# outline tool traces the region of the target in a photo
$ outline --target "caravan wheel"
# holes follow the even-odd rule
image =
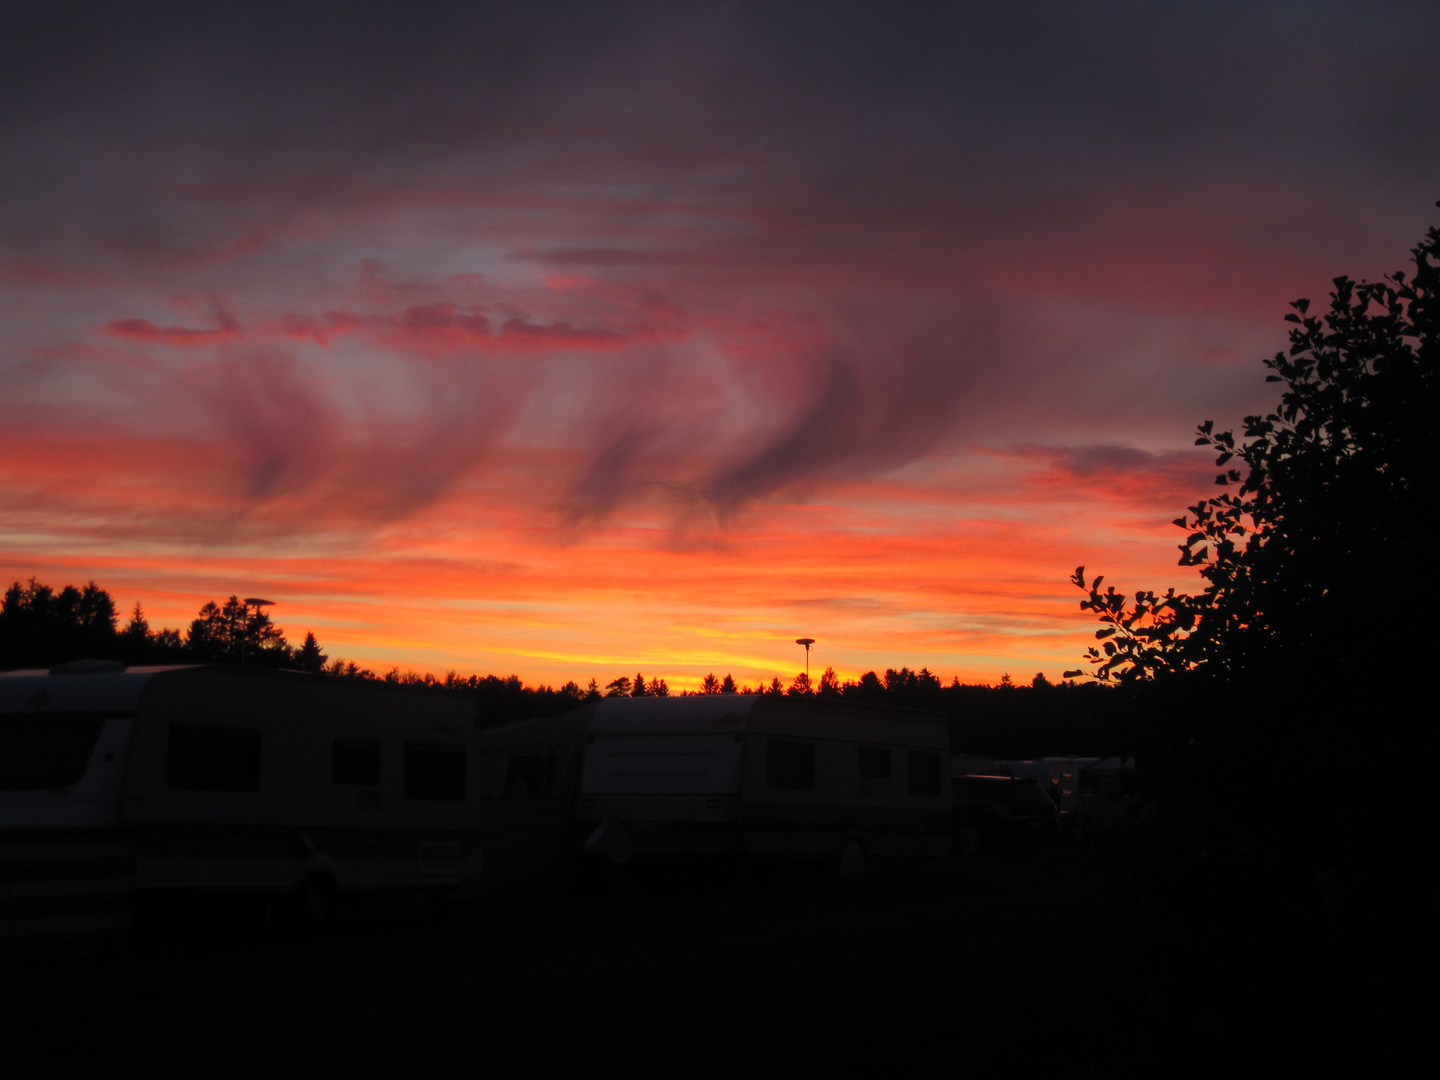
[[[864,852],[859,842],[855,840],[848,840],[842,850],[837,869],[837,875],[840,882],[847,885],[855,885],[860,883],[864,880],[865,864]]]

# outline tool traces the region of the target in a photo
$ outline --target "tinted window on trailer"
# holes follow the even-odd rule
[[[891,776],[891,756],[889,748],[865,747],[858,747],[858,776],[863,779],[885,779]]]
[[[167,770],[167,786],[173,789],[223,791],[258,791],[260,787],[260,733],[258,729],[217,727],[197,725],[174,724],[169,728]]]
[[[104,720],[100,714],[26,714],[0,716],[0,791],[37,790],[72,786],[83,777]]]
[[[908,758],[908,767],[907,790],[910,795],[932,796],[941,794],[941,759],[938,753],[910,751]]]
[[[380,785],[380,749],[378,743],[355,740],[338,740],[333,744],[332,765],[332,778],[334,783],[376,786]]]
[[[415,799],[448,800],[463,800],[465,796],[465,747],[457,744],[440,744],[406,743],[405,751],[404,797]]]
[[[815,778],[815,747],[812,743],[769,740],[767,748],[767,783],[769,787],[784,789],[813,789]]]

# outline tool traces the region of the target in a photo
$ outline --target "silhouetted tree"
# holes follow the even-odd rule
[[[1267,415],[1245,417],[1242,439],[1205,421],[1195,442],[1217,449],[1218,485],[1230,490],[1196,504],[1175,524],[1187,531],[1180,565],[1197,567],[1207,586],[1197,595],[1138,593],[1133,604],[1112,589],[1103,594],[1078,571],[1074,580],[1091,595],[1082,605],[1101,615],[1104,646],[1089,652],[1098,677],[1148,677],[1193,669],[1221,680],[1260,678],[1310,684],[1380,674],[1391,683],[1425,667],[1432,637],[1423,605],[1403,602],[1377,606],[1377,575],[1424,565],[1437,492],[1433,433],[1438,406],[1436,364],[1440,343],[1440,229],[1432,228],[1413,253],[1413,272],[1397,272],[1374,284],[1336,277],[1325,316],[1313,316],[1307,299],[1292,304],[1290,348],[1265,361],[1271,381],[1285,385],[1278,408]]]
[[[818,688],[819,695],[828,697],[837,696],[840,692],[840,681],[833,667],[827,667],[821,677]]]
[[[1247,470],[1227,469],[1216,482],[1238,488],[1190,507],[1193,517],[1176,522],[1192,531],[1183,546],[1182,565],[1197,566],[1208,584],[1200,599],[1200,632],[1186,639],[1186,660],[1213,673],[1277,668],[1322,680],[1336,671],[1405,674],[1405,664],[1422,664],[1434,634],[1423,633],[1430,616],[1405,601],[1384,608],[1385,632],[1376,635],[1356,625],[1375,605],[1376,574],[1393,568],[1422,566],[1427,560],[1429,531],[1435,520],[1437,455],[1434,446],[1440,333],[1440,230],[1432,229],[1414,254],[1414,277],[1397,272],[1375,285],[1337,277],[1324,320],[1308,315],[1308,301],[1296,301],[1290,350],[1265,361],[1286,388],[1276,413],[1246,418],[1242,444],[1228,431],[1212,435],[1210,421],[1201,426],[1197,443],[1219,448],[1218,466],[1238,457]]]
[[[538,714],[540,710],[531,709],[535,694],[526,688],[518,676],[513,675],[503,678],[491,675],[473,679],[470,688],[478,702],[482,725],[487,726],[504,723]]]
[[[170,629],[152,630],[144,614],[142,605],[137,601],[126,625],[117,637],[119,658],[128,664],[135,665],[184,662],[188,658],[184,644],[177,630]]]
[[[301,670],[315,672],[319,672],[323,670],[328,659],[327,655],[322,651],[312,631],[307,633],[306,637],[300,649],[296,651],[294,658],[294,666]]]
[[[632,690],[632,683],[628,676],[622,676],[609,683],[606,687],[606,696],[610,697],[631,696]]]
[[[701,686],[700,693],[704,695],[716,694],[721,692],[721,686],[720,682],[713,673],[709,673],[703,678]]]
[[[150,635],[149,623],[144,617],[142,605],[138,600],[134,606],[130,618],[121,634],[122,637],[134,643],[143,643],[149,639]]]
[[[737,692],[737,688],[731,674],[727,673],[723,680],[720,688],[720,692],[733,694]]]
[[[204,604],[187,632],[186,643],[193,657],[201,661],[245,662],[265,666],[285,666],[291,661],[291,652],[280,629],[274,625],[263,609],[252,610],[232,594],[221,606],[211,601]]]
[[[1376,790],[1344,781],[1316,790],[1315,779],[1332,771],[1337,747],[1364,761],[1430,760],[1434,724],[1421,703],[1435,637],[1427,605],[1404,578],[1429,564],[1440,458],[1433,449],[1440,350],[1440,229],[1431,229],[1413,252],[1413,268],[1371,283],[1336,277],[1326,313],[1312,316],[1309,300],[1293,303],[1289,349],[1264,361],[1282,392],[1275,411],[1245,418],[1241,435],[1200,424],[1196,444],[1216,450],[1220,494],[1196,503],[1174,523],[1186,531],[1179,564],[1197,569],[1204,584],[1196,594],[1139,592],[1132,598],[1076,572],[1073,580],[1102,624],[1088,656],[1095,675],[1122,683],[1122,704],[1145,715],[1148,805],[1143,865],[1146,888],[1168,904],[1162,924],[1173,938],[1229,943],[1234,951],[1216,949],[1212,985],[1233,997],[1227,975],[1262,950],[1329,959],[1296,978],[1366,987],[1365,1000],[1347,1005],[1389,1017],[1411,1007],[1430,955],[1415,946],[1414,928],[1432,926],[1433,893],[1413,860],[1429,844],[1429,789],[1401,781]],[[1186,970],[1189,985],[1206,986],[1202,972]]]
[[[885,688],[874,671],[868,671],[863,674],[847,696],[853,697],[863,700],[883,700],[885,693]]]
[[[120,656],[127,664],[140,664],[149,659],[152,650],[153,638],[148,621],[144,616],[142,605],[137,600],[124,629],[118,635]]]
[[[808,673],[801,671],[795,676],[786,692],[790,696],[807,696],[812,693],[811,682]]]
[[[118,658],[120,647],[116,628],[117,616],[113,598],[92,581],[80,589],[67,585],[57,594],[31,577],[28,585],[12,584],[0,605],[0,667],[50,666],[72,660],[91,658]]]
[[[186,634],[186,645],[195,657],[208,660],[218,659],[227,652],[232,634],[230,628],[222,625],[223,618],[220,606],[209,600],[200,610],[199,614],[192,622]]]
[[[168,662],[179,662],[185,655],[185,645],[178,630],[170,628],[163,628],[150,636],[148,658],[155,661]]]

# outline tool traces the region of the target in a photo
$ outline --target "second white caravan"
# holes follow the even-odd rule
[[[944,719],[928,714],[812,699],[758,695],[709,695],[683,698],[611,698],[598,703],[589,719],[576,807],[577,832],[591,852],[619,859],[716,852],[829,863],[843,880],[860,880],[869,864],[919,861],[947,853],[951,840],[948,731]]]

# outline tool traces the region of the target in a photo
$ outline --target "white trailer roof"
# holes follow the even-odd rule
[[[114,670],[17,670],[0,673],[0,714],[82,712],[136,713],[157,679],[162,679],[155,692],[199,683],[214,686],[213,679],[236,680],[231,686],[263,684],[323,687],[327,694],[402,695],[423,695],[430,698],[447,698],[463,703],[472,723],[476,709],[473,697],[465,692],[390,684],[382,681],[345,679],[288,670],[213,664],[118,668]]]
[[[137,711],[146,684],[158,673],[183,669],[175,666],[157,666],[79,674],[62,673],[52,674],[43,669],[19,670],[0,673],[0,713],[73,712],[103,712],[132,713]]]
[[[589,723],[590,736],[655,734],[660,735],[730,734],[750,731],[801,737],[826,737],[857,741],[870,740],[929,747],[949,746],[945,719],[933,714],[820,699],[721,694],[671,698],[605,698],[596,705]]]
[[[591,735],[642,734],[691,734],[744,731],[748,717],[761,696],[722,694],[663,698],[616,697],[603,699],[598,703],[590,720],[589,731]]]

